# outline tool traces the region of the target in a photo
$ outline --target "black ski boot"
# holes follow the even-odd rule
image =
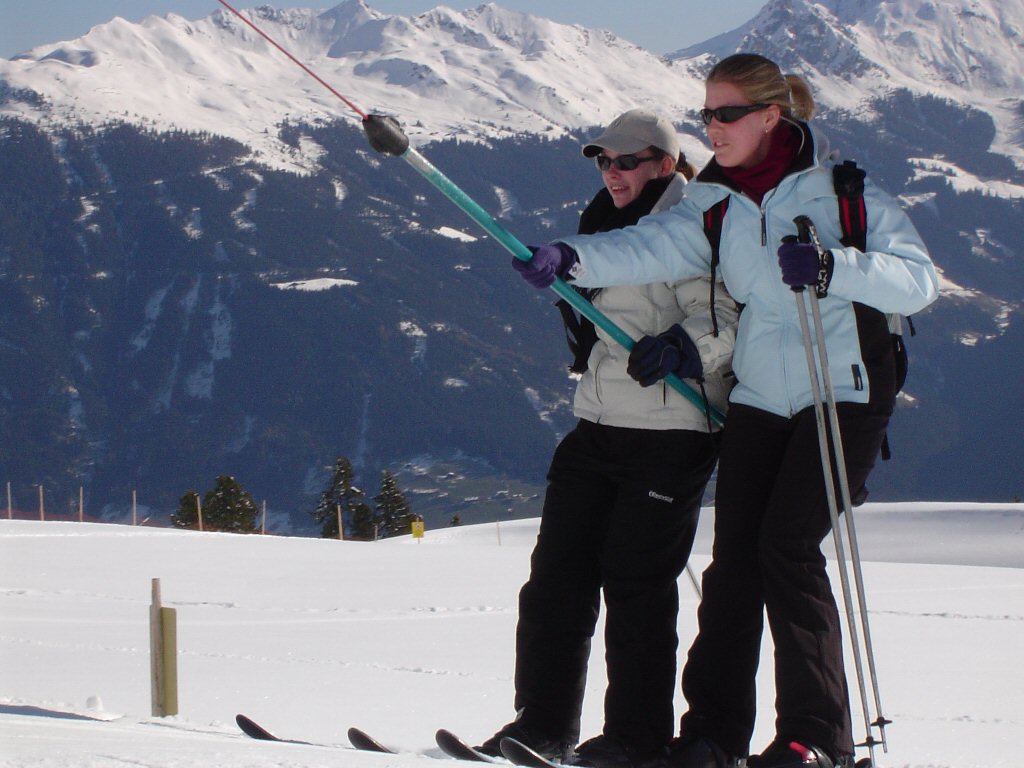
[[[524,726],[517,720],[504,726],[492,736],[474,749],[492,757],[504,758],[500,748],[500,743],[503,738],[511,738],[527,746],[547,759],[558,762],[565,762],[574,752],[574,743],[565,739],[554,737],[546,737]]]
[[[583,768],[665,768],[666,752],[664,747],[651,750],[639,749],[619,739],[603,734],[586,741],[577,748],[574,755],[564,762],[568,765]]]
[[[688,736],[675,739],[668,749],[667,768],[738,768],[741,764],[741,758],[729,755],[712,740],[698,736]]]
[[[750,756],[747,761],[747,768],[853,768],[854,760],[852,755],[841,755],[834,758],[824,749],[802,740],[798,740],[787,737],[777,737],[761,754]]]

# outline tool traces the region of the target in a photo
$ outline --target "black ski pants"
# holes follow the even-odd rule
[[[755,718],[755,684],[765,612],[775,646],[776,734],[806,740],[835,754],[853,754],[848,692],[844,670],[839,616],[820,545],[831,528],[813,407],[787,419],[743,405],[731,405],[724,431],[716,492],[715,531],[712,562],[703,575],[703,596],[698,614],[699,630],[683,671],[683,691],[689,707],[681,722],[681,734],[710,737],[731,755],[747,756]],[[884,408],[842,402],[837,407],[850,489],[854,494],[863,486],[879,452],[891,409],[891,401]]]
[[[690,430],[648,430],[611,427],[581,420],[558,446],[552,460],[538,538],[531,560],[531,573],[520,594],[516,641],[515,704],[522,725],[538,734],[575,743],[578,739],[590,646],[599,613],[602,589],[606,608],[605,636],[607,683],[604,733],[643,751],[666,745],[674,733],[673,701],[676,677],[678,582],[693,544],[702,496],[717,456],[718,437]]]

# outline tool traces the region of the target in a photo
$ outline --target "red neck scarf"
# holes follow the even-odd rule
[[[745,194],[760,205],[765,194],[776,186],[786,174],[797,155],[800,147],[800,133],[787,124],[782,124],[772,132],[769,150],[765,159],[756,165],[746,169],[738,167],[721,168],[722,173]]]

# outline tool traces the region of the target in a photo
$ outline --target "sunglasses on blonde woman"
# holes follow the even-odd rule
[[[621,171],[631,171],[636,169],[641,163],[658,160],[656,156],[639,157],[634,154],[629,154],[621,155],[615,158],[610,158],[603,154],[600,154],[595,157],[596,166],[603,172],[608,170],[613,167]]]
[[[757,104],[733,106],[724,106],[712,109],[706,108],[700,110],[699,114],[705,125],[709,125],[713,119],[717,119],[721,123],[726,124],[736,122],[748,114],[765,109],[771,105],[762,103]]]

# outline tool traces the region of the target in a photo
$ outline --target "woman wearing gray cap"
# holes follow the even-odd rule
[[[530,577],[521,591],[516,641],[515,706],[517,717],[477,749],[499,756],[502,737],[512,737],[548,757],[571,764],[598,768],[641,765],[662,754],[673,736],[677,641],[678,582],[691,550],[703,493],[718,456],[718,436],[705,413],[651,374],[643,387],[628,373],[629,353],[566,307],[562,310],[575,359],[571,369],[580,376],[573,405],[578,424],[558,445],[551,464],[537,544],[532,556]],[[635,338],[660,334],[668,342],[652,364],[670,369],[702,388],[706,399],[718,409],[726,408],[737,306],[720,283],[716,288],[717,336],[712,325],[710,277],[585,292],[595,305]],[[686,180],[676,165],[686,166],[672,122],[658,114],[638,109],[625,112],[583,148],[583,155],[594,159],[605,184],[580,216],[579,233],[603,232],[627,227],[680,201]],[[605,636],[607,679],[603,733],[572,750],[579,737],[588,658],[603,591],[606,608]]]

